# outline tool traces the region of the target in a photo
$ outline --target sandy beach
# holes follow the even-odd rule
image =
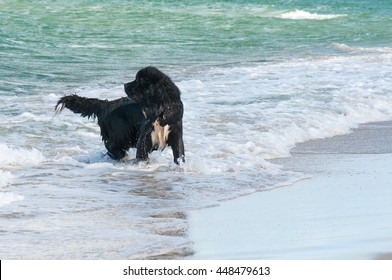
[[[189,236],[194,243],[192,259],[312,259],[330,259],[334,260],[349,259],[355,260],[364,259],[392,259],[392,243],[392,122],[363,124],[348,135],[300,143],[292,151],[292,157],[274,160],[286,169],[302,173],[308,177],[292,185],[255,193],[232,200],[223,202],[220,206],[191,212],[189,216]]]

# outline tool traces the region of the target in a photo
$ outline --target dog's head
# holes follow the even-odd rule
[[[149,66],[138,71],[134,81],[124,84],[124,89],[129,98],[142,105],[143,106],[148,106],[152,103],[159,104],[169,103],[174,101],[180,100],[180,92],[177,86],[173,83],[169,77],[155,67]]]

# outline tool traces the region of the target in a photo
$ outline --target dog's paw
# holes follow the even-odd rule
[[[182,157],[176,158],[174,159],[174,163],[178,165],[182,164],[180,163],[185,163],[185,156],[180,156]]]

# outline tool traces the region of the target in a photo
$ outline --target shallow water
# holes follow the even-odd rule
[[[290,149],[302,141],[345,134],[362,123],[391,119],[392,51],[390,3],[325,1],[278,1],[272,6],[269,1],[236,1],[229,3],[210,1],[177,2],[99,1],[72,1],[53,3],[49,1],[2,1],[0,5],[1,32],[0,37],[0,134],[0,252],[2,258],[105,258],[109,259],[179,257],[192,253],[192,244],[187,235],[187,211],[215,205],[221,201],[257,191],[289,184],[307,175],[282,169],[279,165],[270,163],[269,159],[290,156]],[[76,93],[83,96],[112,100],[124,95],[122,83],[131,81],[139,68],[153,64],[169,75],[181,89],[185,110],[184,119],[185,165],[174,166],[170,149],[153,153],[149,164],[118,163],[110,160],[100,139],[99,128],[93,120],[84,119],[68,111],[54,117],[54,106],[62,95]],[[131,159],[136,152],[130,151]]]

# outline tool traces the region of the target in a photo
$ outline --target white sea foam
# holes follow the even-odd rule
[[[392,53],[392,48],[390,47],[368,47],[370,48],[362,47],[351,46],[344,44],[338,43],[334,43],[330,45],[332,46],[331,47],[337,50],[343,51],[346,52],[359,52],[363,51],[370,52],[388,53]]]
[[[31,165],[38,164],[44,161],[45,159],[41,152],[34,148],[30,149],[20,148],[11,147],[5,144],[0,143],[0,167],[15,166],[27,166]]]
[[[8,145],[0,143],[0,207],[2,207],[18,201],[24,200],[24,196],[23,196],[7,190],[11,186],[13,181],[17,176],[13,175],[9,169],[13,170],[15,168],[26,167],[39,164],[44,161],[44,156],[36,149],[28,149],[9,147]]]
[[[14,202],[20,201],[24,200],[24,197],[20,195],[12,193],[13,192],[1,192],[0,190],[0,207],[10,204]]]
[[[12,181],[14,177],[9,171],[4,171],[0,169],[0,207],[10,204],[14,202],[23,200],[25,198],[22,196],[8,191],[4,191],[4,188],[8,186]]]
[[[290,150],[296,143],[312,139],[348,133],[360,123],[391,119],[392,109],[389,105],[392,101],[388,87],[391,82],[387,65],[391,65],[391,60],[384,62],[384,68],[374,61],[364,61],[363,57],[350,58],[322,59],[287,62],[247,67],[217,68],[202,74],[198,80],[180,82],[185,98],[185,135],[188,146],[197,151],[197,156],[214,160],[207,165],[229,164],[226,169],[243,170],[246,163],[252,162],[255,169],[259,160],[287,156]],[[238,165],[232,165],[234,158]]]
[[[12,174],[8,171],[2,171],[0,168],[0,190],[3,187],[8,185],[12,179],[13,178]]]
[[[322,20],[333,19],[346,16],[346,14],[323,14],[311,13],[301,10],[293,10],[295,11],[285,12],[277,16],[277,17],[285,19],[300,20]]]

